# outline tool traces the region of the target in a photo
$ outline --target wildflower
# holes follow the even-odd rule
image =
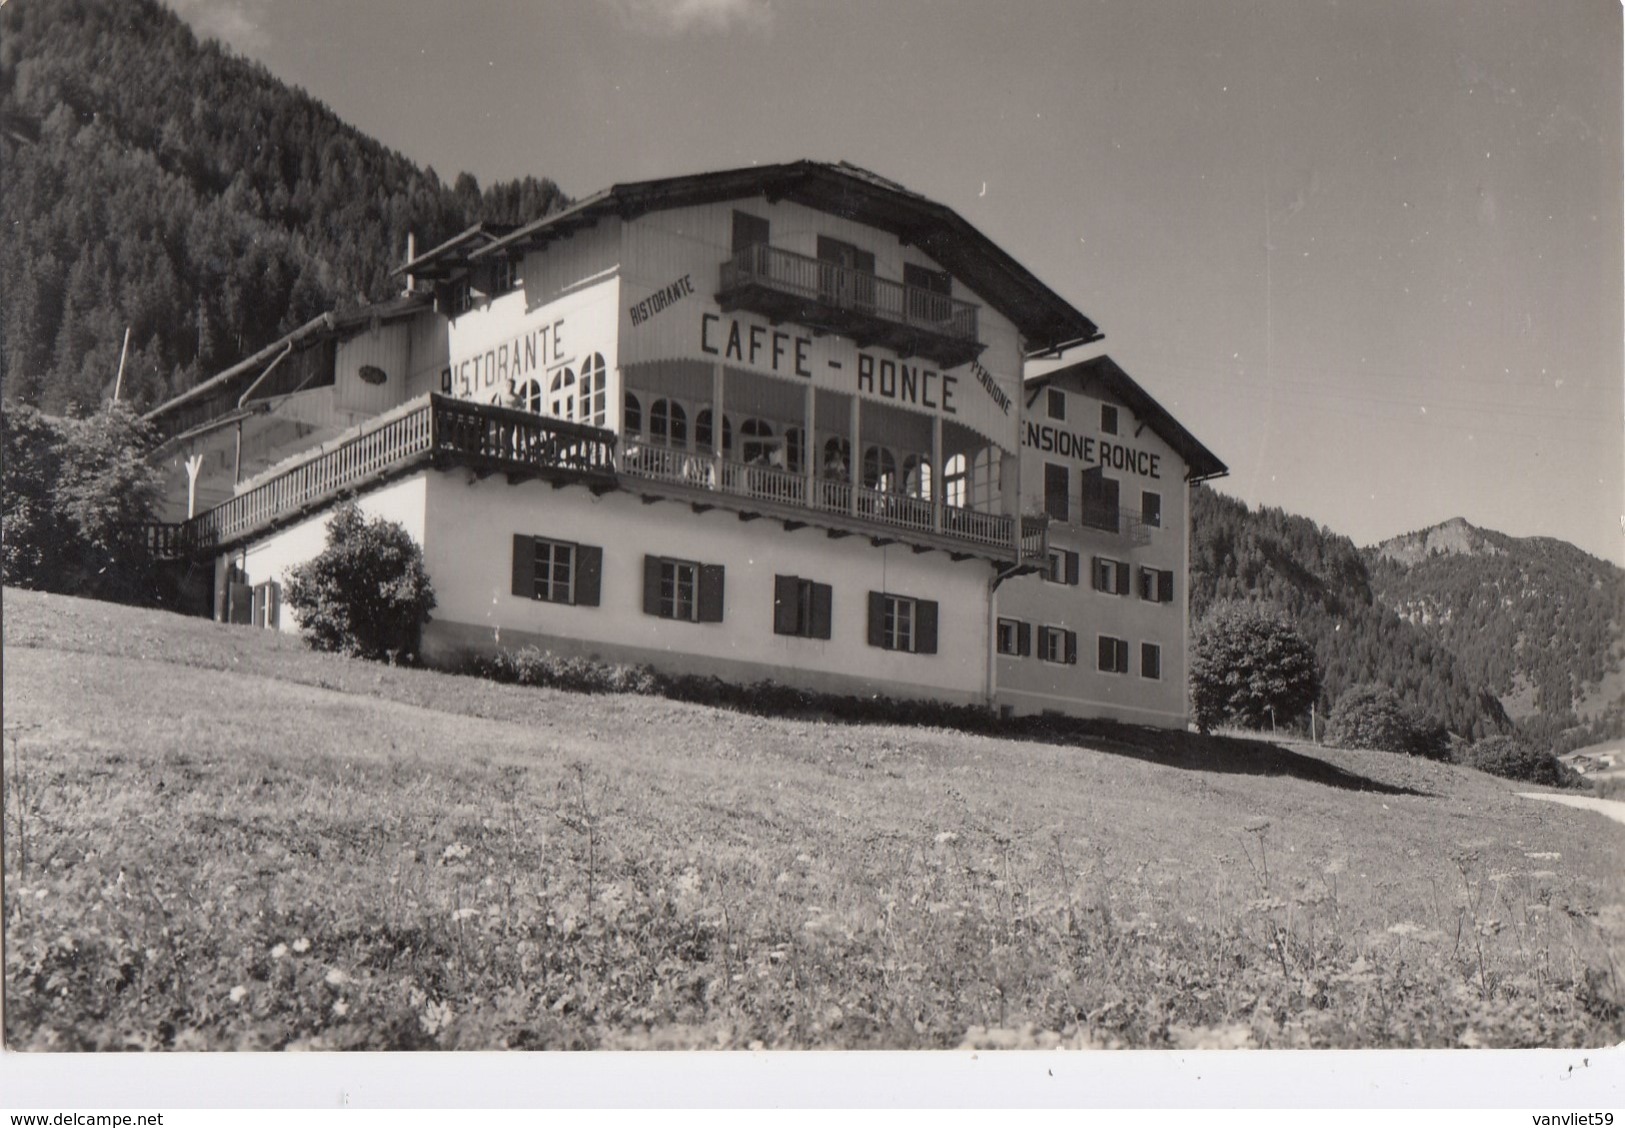
[[[349,1005],[345,1000],[339,999],[333,1004],[332,1011],[335,1016],[342,1017],[346,1016],[349,1010]]]
[[[458,923],[464,920],[478,915],[478,910],[474,908],[462,908],[454,911],[452,915],[453,922]]]
[[[247,996],[248,992],[246,988],[240,984],[232,988],[229,993],[230,1000],[234,1003],[239,1003]]]
[[[325,977],[325,982],[330,985],[336,987],[341,986],[349,981],[347,976],[341,969],[333,968],[328,971]]]
[[[956,844],[958,840],[958,836],[955,832],[949,831],[945,831],[937,834],[934,840],[936,844],[940,846]]]
[[[287,944],[278,942],[271,950],[270,953],[272,959],[280,960],[286,956],[289,950]]]
[[[442,864],[447,864],[462,860],[470,855],[472,851],[470,847],[460,842],[454,842],[446,847],[442,853],[441,858]]]
[[[292,947],[293,951],[300,954],[307,952],[311,948],[311,943],[308,938],[300,937],[293,942]]]

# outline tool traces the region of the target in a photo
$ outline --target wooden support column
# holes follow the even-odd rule
[[[929,481],[929,495],[931,515],[931,525],[933,532],[941,534],[943,528],[942,471],[943,465],[942,420],[940,415],[932,415],[932,426]]]
[[[725,387],[723,366],[720,362],[713,365],[712,394],[712,488],[720,489],[723,487],[724,461],[724,407]]]
[[[860,408],[860,398],[854,390],[849,399],[849,475],[849,514],[856,517],[858,511],[858,489],[861,481],[862,454],[860,441],[861,431]]]
[[[803,445],[803,472],[805,505],[815,506],[815,470],[817,463],[815,437],[817,388],[809,381],[804,392]]]

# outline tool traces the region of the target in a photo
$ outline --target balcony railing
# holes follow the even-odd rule
[[[658,445],[628,445],[619,456],[621,474],[783,507],[809,510],[870,527],[872,532],[899,531],[934,540],[963,542],[983,548],[1012,551],[1012,517],[944,504],[935,507],[929,499],[872,488],[842,480],[813,477],[778,467],[747,463]],[[1023,519],[1023,557],[1040,558],[1047,548],[1047,519],[1028,517]]]
[[[824,514],[841,527],[855,526],[877,536],[889,530],[951,551],[955,544],[993,551],[1002,558],[1014,555],[1012,518],[833,479],[814,478],[776,466],[740,462],[656,445],[627,446],[615,460],[616,435],[609,431],[511,409],[462,401],[434,394],[422,398],[284,466],[230,500],[180,524],[144,526],[135,531],[157,555],[170,558],[203,554],[304,514],[345,493],[421,463],[465,466],[517,476],[564,477],[615,486],[616,474],[718,494],[764,506],[789,519],[798,511]],[[1028,516],[1022,522],[1022,558],[1041,559],[1047,546],[1047,519]]]
[[[364,426],[354,434],[302,458],[227,501],[179,525],[149,527],[145,533],[149,546],[170,557],[205,551],[299,513],[381,475],[425,459],[517,474],[565,474],[613,482],[614,432],[506,408],[470,403],[432,394]]]
[[[947,369],[975,357],[983,348],[978,339],[978,305],[943,294],[878,277],[874,274],[762,244],[743,249],[722,264],[719,300],[724,309],[746,308],[853,337],[862,347],[879,343],[906,356],[918,354],[932,358]]]
[[[1151,542],[1151,526],[1147,525],[1141,516],[1115,507],[1101,507],[1084,505],[1081,522],[1084,527],[1098,530],[1124,537],[1136,545],[1145,545]]]

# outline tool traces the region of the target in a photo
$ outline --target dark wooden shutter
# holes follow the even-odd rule
[[[1078,585],[1080,581],[1079,573],[1081,556],[1077,553],[1064,550],[1065,570],[1065,582],[1070,585]]]
[[[272,582],[267,585],[267,592],[269,603],[266,625],[274,629],[279,628],[280,592],[280,583]]]
[[[832,585],[814,583],[812,587],[812,637],[825,640],[832,639]]]
[[[535,551],[533,538],[525,535],[515,534],[512,539],[513,547],[512,576],[512,594],[528,599],[536,598],[534,577]]]
[[[868,610],[867,641],[870,646],[885,647],[885,595],[880,592],[871,591],[868,595]]]
[[[776,575],[774,589],[773,629],[776,634],[785,635],[794,635],[798,634],[799,578],[792,576]]]
[[[1157,645],[1150,643],[1142,643],[1142,677],[1153,679],[1160,679],[1160,649]]]
[[[574,600],[577,605],[596,607],[600,605],[601,595],[602,547],[578,545],[576,549],[576,572]]]
[[[937,654],[938,638],[938,603],[934,601],[918,600],[916,604],[916,619],[915,628],[916,652],[922,654]]]
[[[1097,662],[1099,670],[1106,671],[1113,671],[1115,664],[1115,653],[1114,640],[1106,636],[1100,636],[1099,641]]]
[[[1077,635],[1075,631],[1068,630],[1064,632],[1065,644],[1065,660],[1067,664],[1076,664],[1078,659],[1078,646]]]
[[[735,210],[732,214],[732,253],[737,254],[748,247],[769,242],[770,222],[765,218]]]
[[[1017,655],[1027,657],[1031,655],[1032,639],[1031,624],[1023,621],[1017,623]]]
[[[1103,577],[1108,573],[1101,565],[1105,564],[1110,565],[1098,557],[1092,557],[1091,567],[1092,585],[1093,589],[1099,591],[1106,590]]]
[[[1125,640],[1115,640],[1116,655],[1117,659],[1116,668],[1117,672],[1127,673],[1129,669],[1129,643]]]
[[[1131,567],[1129,562],[1117,562],[1116,571],[1116,581],[1115,590],[1117,594],[1128,594],[1131,590]]]
[[[724,602],[724,565],[701,565],[699,570],[698,591],[698,622],[723,622]]]
[[[1119,525],[1120,484],[1118,480],[1101,476],[1100,483],[1100,490],[1104,512],[1103,527],[1115,530]]]
[[[253,597],[251,585],[240,583],[231,583],[228,592],[228,622],[246,625],[252,621],[252,609]]]
[[[1070,476],[1068,468],[1063,465],[1047,463],[1044,466],[1044,498],[1045,512],[1054,520],[1064,523],[1069,520],[1070,508],[1069,486]]]
[[[1170,570],[1158,572],[1158,602],[1172,602],[1174,598],[1174,573]]]
[[[661,611],[661,558],[646,554],[644,562],[643,607],[646,614],[659,615]]]

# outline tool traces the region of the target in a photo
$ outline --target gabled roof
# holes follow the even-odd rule
[[[472,255],[512,232],[516,225],[480,222],[475,224],[433,248],[420,254],[392,272],[392,276],[410,273],[430,278],[446,276],[452,270],[466,265]]]
[[[1098,327],[954,211],[855,165],[804,161],[613,185],[562,211],[536,220],[482,245],[435,248],[394,271],[429,276],[455,262],[461,266],[540,247],[609,217],[632,219],[650,212],[736,199],[789,200],[891,232],[907,245],[916,245],[1016,325],[1031,353],[1049,352],[1101,338]]]
[[[1122,404],[1181,456],[1188,468],[1186,481],[1193,483],[1228,475],[1229,469],[1108,356],[1100,355],[1072,365],[1027,378],[1024,383],[1030,399],[1040,389],[1052,384],[1069,386],[1079,391],[1101,390]]]
[[[406,296],[343,313],[323,313],[231,367],[160,404],[142,416],[145,422],[157,424],[162,431],[174,433],[242,406],[237,402],[280,356],[330,340],[352,336],[359,330],[413,316],[432,305],[432,299],[426,296]],[[291,390],[287,388],[263,387],[257,390],[267,396]]]

